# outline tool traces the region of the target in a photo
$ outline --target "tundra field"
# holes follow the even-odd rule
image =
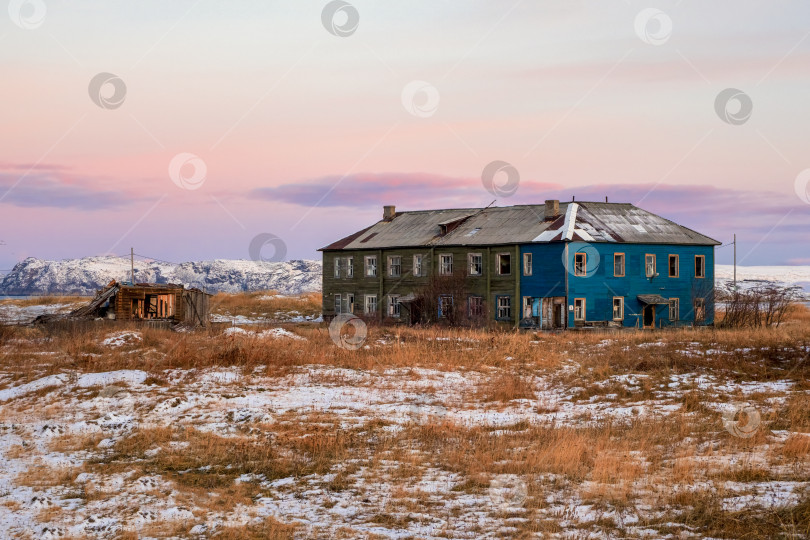
[[[797,305],[778,329],[625,332],[509,333],[441,328],[369,327],[365,344],[356,351],[337,347],[320,317],[320,295],[284,297],[268,293],[215,296],[212,327],[188,332],[108,321],[0,328],[0,537],[43,538],[601,538],[810,538],[810,311]],[[79,299],[3,300],[0,309],[13,315],[68,308]]]

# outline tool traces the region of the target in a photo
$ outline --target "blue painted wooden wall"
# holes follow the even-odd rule
[[[669,305],[656,306],[656,328],[665,327],[675,324],[691,324],[694,320],[693,297],[707,295],[705,324],[714,323],[714,307],[711,293],[714,283],[714,246],[599,243],[571,242],[568,248],[568,259],[571,270],[568,274],[568,291],[565,290],[566,276],[564,243],[535,244],[522,246],[520,251],[533,253],[533,275],[521,277],[521,296],[547,297],[552,296],[567,296],[569,306],[573,305],[574,298],[586,298],[586,321],[612,321],[613,296],[622,296],[625,302],[623,326],[641,327],[642,305],[636,297],[642,294],[657,294],[667,299],[680,298],[679,322],[669,322]],[[573,271],[574,257],[577,251],[588,255],[587,276],[575,276]],[[614,277],[613,253],[625,253],[625,277]],[[656,254],[656,270],[659,275],[651,279],[645,276],[645,254]],[[669,254],[679,255],[679,277],[668,277]],[[705,255],[705,278],[695,278],[695,255]],[[574,326],[574,313],[568,310],[569,326]]]
[[[521,296],[532,296],[541,298],[566,296],[565,289],[565,270],[563,264],[563,257],[564,243],[558,242],[556,243],[542,243],[525,245],[521,246]],[[531,253],[533,271],[531,276],[526,276],[523,264],[523,253]]]

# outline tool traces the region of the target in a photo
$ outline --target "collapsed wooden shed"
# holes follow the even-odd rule
[[[75,310],[68,315],[69,318],[102,318],[125,321],[166,321],[204,327],[208,325],[211,295],[196,288],[186,288],[179,284],[121,283],[113,281],[102,289],[90,303]]]

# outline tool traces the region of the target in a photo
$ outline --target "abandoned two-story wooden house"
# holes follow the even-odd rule
[[[601,326],[649,328],[713,324],[714,248],[719,242],[631,204],[600,202],[567,202],[550,200],[540,205],[396,212],[394,206],[385,206],[382,221],[323,248],[323,309],[325,318],[348,312],[368,319],[414,322],[447,320],[454,323],[491,324],[549,329]]]

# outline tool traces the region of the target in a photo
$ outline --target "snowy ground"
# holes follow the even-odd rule
[[[8,300],[0,303],[0,324],[25,324],[29,323],[39,316],[45,314],[66,313],[81,305],[76,303],[61,303],[37,305],[19,305],[18,302]]]
[[[713,332],[536,335],[372,327],[361,350],[340,350],[313,312],[319,302],[269,294],[243,302],[245,314],[224,316],[211,330],[184,333],[99,322],[75,334],[20,327],[0,336],[0,538],[206,538],[268,523],[273,527],[252,537],[299,538],[690,538],[790,533],[810,534],[810,388],[805,367],[810,348],[806,322],[792,321],[779,331],[753,333]],[[27,316],[69,307],[58,305],[18,308]]]
[[[21,383],[0,372],[0,536],[40,538],[79,536],[114,538],[133,531],[143,536],[204,538],[227,526],[239,526],[269,517],[298,525],[297,537],[458,538],[510,537],[522,531],[548,532],[561,537],[694,537],[688,524],[660,524],[665,509],[652,501],[671,494],[670,479],[660,471],[625,483],[600,478],[595,471],[574,483],[539,467],[535,473],[503,466],[482,485],[459,470],[432,461],[426,448],[394,449],[399,443],[414,443],[408,433],[433,426],[505,436],[531,430],[580,430],[613,424],[618,428],[683,416],[685,392],[698,392],[712,432],[710,452],[691,451],[671,460],[675,471],[685,463],[709,465],[717,471],[739,463],[756,463],[764,470],[773,466],[768,454],[794,434],[768,425],[792,395],[809,393],[791,378],[749,382],[698,371],[663,376],[633,371],[577,383],[584,366],[570,358],[553,369],[525,377],[532,393],[525,398],[494,402],[481,398],[480,391],[501,364],[514,359],[494,356],[489,367],[448,371],[415,367],[355,369],[324,365],[304,365],[274,377],[263,364],[252,368],[165,369],[157,375],[134,368],[95,373],[65,370]],[[140,464],[178,448],[192,450],[189,440],[149,442],[141,458],[125,462],[113,458],[123,442],[140,433],[163,428],[178,433],[214,434],[229,440],[294,433],[305,439],[324,429],[368,438],[370,447],[387,438],[392,451],[336,458],[328,470],[276,477],[259,474],[239,474],[226,488],[192,489],[182,481],[183,476],[211,474],[210,465],[180,471]],[[766,474],[751,481],[703,478],[698,475],[678,485],[690,492],[716,491],[724,511],[780,508],[800,502],[810,484],[810,468],[807,462],[792,465],[790,474]],[[730,443],[724,420],[733,419],[736,407],[755,398],[760,446],[744,451]],[[261,339],[269,347],[308,342],[307,338],[283,327],[256,331],[230,327],[214,340]],[[136,331],[107,333],[99,342],[101,350],[137,356],[145,352],[144,338]],[[674,343],[675,354],[682,358],[749,354],[749,349],[708,349],[697,342]],[[619,460],[652,471],[658,450],[637,448]],[[236,490],[249,485],[249,498],[229,504],[222,489]],[[379,352],[402,345],[392,339],[376,339],[368,345]],[[438,337],[435,341],[474,347],[479,340]],[[594,351],[617,345],[611,338],[592,346]],[[633,494],[620,504],[613,490],[624,490]],[[640,349],[657,349],[664,343],[653,341]],[[546,523],[549,529],[532,529],[531,522]]]

